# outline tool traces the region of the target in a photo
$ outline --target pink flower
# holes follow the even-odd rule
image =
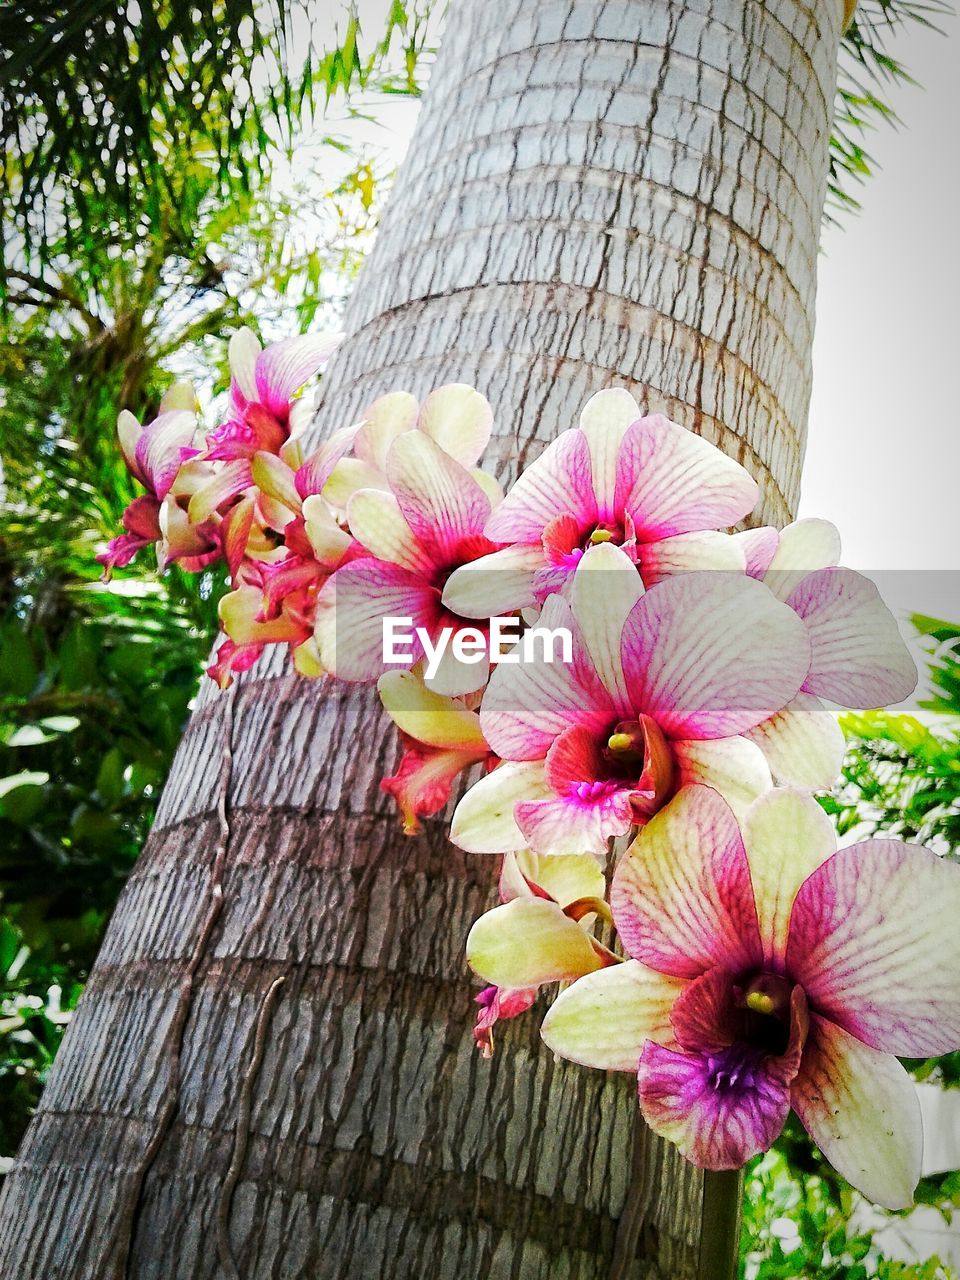
[[[960,958],[960,870],[918,846],[878,839],[838,851],[829,820],[810,797],[787,789],[768,792],[750,808],[740,829],[729,807],[710,787],[687,788],[643,830],[616,873],[611,902],[622,943],[633,959],[620,966],[588,975],[559,997],[543,1024],[543,1038],[556,1053],[589,1066],[638,1071],[640,1107],[648,1124],[697,1164],[710,1169],[735,1168],[776,1140],[791,1106],[828,1159],[855,1187],[889,1209],[907,1207],[920,1171],[921,1133],[917,1099],[911,1080],[893,1055],[926,1056],[946,1053],[960,1046],[960,995],[954,978]]]
[[[741,809],[770,785],[769,771],[759,748],[741,736],[794,699],[810,667],[810,642],[800,619],[760,584],[745,576],[704,571],[667,578],[645,593],[640,576],[619,547],[594,546],[583,555],[572,585],[572,603],[553,595],[545,606],[539,624],[551,628],[564,626],[573,634],[573,662],[529,662],[497,666],[483,701],[480,722],[493,751],[507,761],[468,791],[455,812],[451,835],[455,843],[473,852],[499,852],[529,845],[540,853],[604,852],[610,837],[623,835],[655,813],[683,783],[702,781],[718,787]]]
[[[453,570],[495,548],[482,532],[491,511],[492,482],[471,471],[447,450],[458,447],[464,461],[476,454],[490,434],[490,412],[486,401],[469,387],[443,387],[426,400],[416,429],[411,428],[409,417],[398,419],[383,460],[386,488],[358,488],[345,494],[348,529],[368,554],[342,567],[323,588],[318,603],[317,642],[323,667],[346,681],[376,680],[383,670],[384,618],[409,618],[411,631],[422,629],[433,643],[447,630],[457,631],[467,623],[442,606],[442,589]],[[449,645],[430,684],[438,692],[459,696],[482,688],[489,675],[487,659],[470,664],[457,661]],[[424,645],[415,637],[408,666],[414,666],[424,655]],[[362,427],[354,449],[363,451],[370,442]],[[363,466],[372,470],[381,459],[377,452]],[[331,478],[336,503],[336,473]]]
[[[549,859],[524,851],[505,856],[498,886],[502,905],[482,915],[472,928],[466,944],[467,961],[479,976],[494,983],[476,996],[481,1008],[473,1035],[485,1059],[493,1055],[492,1028],[499,1019],[514,1017],[532,1007],[541,985],[576,978],[609,965],[619,964],[619,959],[591,935],[598,915],[611,919],[604,899],[605,879],[594,858],[584,855]]]
[[[508,545],[451,576],[444,597],[448,607],[466,616],[491,616],[530,606],[554,592],[565,592],[586,549],[599,543],[618,545],[639,568],[648,587],[670,572],[699,568],[745,569],[744,553],[733,539],[717,531],[735,523],[751,510],[759,496],[757,484],[740,465],[699,437],[659,415],[643,416],[634,398],[623,389],[609,389],[594,395],[581,413],[580,427],[565,431],[525,471],[487,522],[486,537]]]
[[[304,334],[280,341],[262,349],[252,329],[242,328],[232,336],[229,348],[231,383],[227,418],[207,439],[206,458],[225,461],[251,457],[259,450],[276,453],[297,427],[295,410],[300,406],[304,419],[308,419],[311,410],[308,402],[294,400],[298,390],[323,367],[339,344],[340,334]]]

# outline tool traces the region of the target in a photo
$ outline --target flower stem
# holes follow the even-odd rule
[[[698,1280],[736,1280],[738,1272],[739,1242],[742,1214],[743,1176],[742,1170],[715,1172],[707,1171],[704,1175],[703,1207],[698,1272]]]

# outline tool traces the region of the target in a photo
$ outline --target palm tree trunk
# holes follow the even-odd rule
[[[299,680],[272,657],[225,696],[205,691],[177,756],[148,845],[130,880],[4,1195],[0,1272],[11,1280],[199,1280],[210,1277],[503,1278],[716,1277],[709,1254],[698,1273],[704,1180],[638,1126],[632,1081],[555,1062],[540,1044],[533,1016],[512,1025],[489,1064],[471,1048],[472,988],[461,957],[466,928],[492,898],[493,863],[452,850],[438,821],[418,840],[405,839],[377,781],[392,768],[394,749],[371,691]],[[796,508],[808,400],[818,235],[824,194],[842,0],[457,0],[415,138],[346,321],[350,336],[324,381],[322,430],[349,423],[376,394],[403,386],[419,394],[450,379],[475,383],[495,405],[494,453],[505,479],[531,460],[602,385],[621,384],[741,459],[762,484],[764,517],[782,523]]]

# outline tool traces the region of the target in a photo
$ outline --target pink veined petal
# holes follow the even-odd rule
[[[873,582],[850,569],[828,568],[807,575],[789,597],[787,603],[804,621],[812,642],[811,670],[803,688],[807,692],[847,706],[870,708],[889,705],[906,699],[917,685],[917,670],[897,627],[896,621],[883,602]]]
[[[817,518],[810,518],[797,521],[787,526],[780,532],[776,551],[761,580],[780,600],[785,600],[809,572],[837,564],[841,551],[840,538],[837,529],[828,521]]]
[[[394,441],[387,459],[387,473],[391,488],[414,535],[423,542],[436,548],[435,554],[441,558],[454,557],[460,541],[481,534],[490,512],[490,501],[473,477],[421,431],[411,431],[401,435]]]
[[[668,736],[686,739],[727,737],[743,733],[779,710],[796,695],[809,669],[810,641],[796,615],[753,579],[725,573],[696,572],[666,579],[645,593],[623,626],[623,668],[635,708],[654,717]]]
[[[872,1047],[894,1054],[920,1056],[942,1054],[960,1047],[960,928],[960,868],[921,847],[892,840],[873,840],[842,849],[813,872],[799,889],[792,912],[786,956],[787,972],[805,988],[812,1008]]]
[[[658,970],[679,977],[697,977],[715,965],[740,973],[756,967],[763,956],[747,859],[736,820],[727,803],[712,789],[696,785],[683,790],[644,827],[617,869],[611,891],[611,903],[621,942],[629,954]]]
[[[613,703],[592,667],[576,649],[578,637],[574,634],[575,654],[573,663],[536,661],[513,664],[500,663],[494,670],[481,707],[481,725],[493,750],[504,759],[521,760],[542,759],[557,736],[572,725],[582,725],[597,734],[617,721]],[[564,626],[575,632],[575,624],[569,605],[558,596],[549,598],[537,625],[550,629]]]
[[[288,412],[290,402],[295,392],[329,360],[339,341],[339,335],[323,334],[307,334],[289,338],[269,346],[256,357],[255,378],[258,400],[271,412],[282,419]]]
[[[790,1108],[790,1086],[774,1072],[761,1069],[747,1073],[743,1081],[730,1089],[716,1086],[717,1068],[706,1055],[679,1053],[648,1041],[642,1053],[638,1075],[640,1108],[647,1125],[656,1133],[675,1144],[690,1162],[703,1169],[718,1170],[739,1168],[754,1155],[769,1149],[781,1132]],[[729,1074],[736,1076],[736,1066],[731,1066]]]
[[[644,592],[644,584],[633,563],[619,548],[610,544],[601,544],[587,549],[575,571],[571,590],[573,611],[585,645],[598,675],[611,698],[619,716],[630,717],[633,707],[621,660],[621,637],[625,621]]]
[[[256,374],[256,363],[262,349],[259,341],[251,329],[245,326],[235,332],[230,339],[228,352],[234,402],[242,407],[244,403],[256,401],[257,397]]]
[[[580,428],[587,440],[590,456],[593,486],[597,503],[598,521],[612,523],[619,518],[616,503],[616,495],[619,451],[627,428],[641,417],[640,408],[633,396],[625,388],[610,388],[597,393],[589,399],[580,416]]]
[[[889,1209],[909,1208],[921,1172],[922,1136],[920,1108],[914,1084],[896,1058],[868,1046],[824,1018],[814,1015],[800,1073],[792,1085],[792,1105],[811,1137],[837,1171],[868,1198]]]
[[[527,843],[539,854],[581,854],[586,851],[602,855],[607,849],[607,843],[612,836],[625,836],[634,822],[630,808],[630,791],[612,789],[593,796],[553,795],[544,800],[525,800],[516,806],[516,820]]]
[[[391,494],[380,490],[361,489],[350,498],[347,509],[347,521],[352,534],[370,554],[380,559],[413,570],[422,571],[432,566],[429,552],[420,543],[405,520],[397,499]]]
[[[644,542],[698,530],[724,528],[736,523],[753,508],[760,493],[757,484],[741,466],[711,444],[660,415],[650,415],[635,423],[626,434],[620,454],[618,487],[623,507],[634,522],[638,541]]]
[[[459,616],[471,618],[488,618],[506,615],[533,605],[536,600],[533,584],[535,571],[543,564],[542,550],[538,545],[519,544],[498,550],[459,567],[448,578],[443,591],[443,605]]]
[[[745,737],[736,736],[704,741],[675,741],[671,744],[676,768],[675,782],[678,787],[701,784],[711,787],[722,795],[739,820],[750,804],[773,786],[770,771],[761,749]]]
[[[552,794],[545,780],[543,762],[503,763],[482,778],[465,793],[456,808],[451,825],[450,840],[470,853],[501,853],[524,849],[527,843],[515,820],[514,813],[516,805],[522,801],[541,799]]]
[[[762,579],[770,565],[778,548],[780,535],[774,527],[764,526],[730,535],[741,549],[744,555],[747,573],[752,577]]]
[[[163,499],[169,491],[183,462],[183,451],[192,448],[197,422],[195,414],[185,411],[175,411],[160,415],[145,427],[140,434],[135,447],[135,458],[138,469],[157,498]]]
[[[379,397],[365,412],[357,433],[354,449],[357,458],[375,470],[383,472],[391,445],[398,435],[415,428],[419,404],[415,397],[408,392],[398,391]]]
[[[422,646],[415,636],[415,628],[422,627],[432,633],[439,624],[441,615],[438,593],[427,585],[419,575],[409,570],[367,556],[346,563],[329,578],[318,596],[316,638],[323,668],[340,678],[352,681],[373,681],[390,667],[384,660],[384,618],[411,618],[410,662],[396,665],[411,666],[422,656]]]
[[[119,413],[117,423],[117,436],[128,470],[142,483],[146,483],[145,477],[136,459],[136,447],[143,429],[140,423],[132,413],[124,409]]]
[[[637,548],[637,563],[645,586],[649,588],[668,576],[699,570],[724,571],[743,574],[747,567],[742,547],[734,536],[718,531],[706,530],[677,535],[651,542],[641,542]]]
[[[491,406],[483,395],[468,385],[456,383],[438,388],[427,396],[420,411],[419,428],[456,461],[466,468],[472,467],[483,452],[490,438],[493,422]]]
[[[570,514],[583,529],[595,524],[597,519],[597,503],[593,488],[589,445],[582,431],[572,429],[562,433],[524,472],[489,519],[485,532],[493,540],[531,543],[539,542],[547,525],[560,515]]]
[[[188,507],[188,516],[191,523],[200,524],[210,518],[224,503],[228,502],[251,486],[252,482],[250,459],[240,458],[223,465],[210,479],[197,488],[190,499]]]
[[[676,998],[686,986],[685,981],[658,973],[635,961],[629,960],[581,978],[560,994],[546,1015],[540,1032],[546,1045],[561,1057],[580,1064],[608,1070],[636,1071],[645,1044],[650,1041],[669,1046],[676,1045],[669,1015]]]
[[[354,442],[358,428],[353,426],[338,430],[301,464],[295,471],[295,485],[301,498],[321,493],[335,467]]]
[[[744,734],[765,754],[774,778],[786,785],[817,790],[830,788],[839,777],[846,743],[836,717],[814,696],[801,692],[781,710]]]
[[[750,868],[766,969],[783,972],[791,912],[799,887],[809,875],[836,852],[836,837],[832,823],[818,803],[804,793],[783,788],[770,791],[751,806],[741,823],[743,840]]]

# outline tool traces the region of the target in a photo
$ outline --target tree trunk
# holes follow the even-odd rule
[[[395,748],[371,691],[294,678],[273,655],[224,696],[206,689],[179,750],[148,845],[130,880],[4,1195],[0,1271],[7,1280],[398,1277],[481,1278],[717,1277],[709,1259],[698,1273],[704,1179],[638,1125],[633,1081],[556,1062],[539,1043],[536,1015],[511,1023],[490,1063],[472,1049],[472,985],[461,955],[467,927],[493,897],[494,862],[451,849],[438,820],[419,839],[405,839],[377,781],[392,768]],[[505,480],[518,474],[601,386],[622,385],[739,458],[762,484],[764,518],[782,523],[795,511],[808,400],[816,266],[842,5],[839,0],[457,0],[414,140],[346,320],[349,337],[326,377],[319,420],[324,432],[353,420],[376,394],[403,387],[420,394],[448,380],[472,382],[492,400],[497,424],[492,453]]]

